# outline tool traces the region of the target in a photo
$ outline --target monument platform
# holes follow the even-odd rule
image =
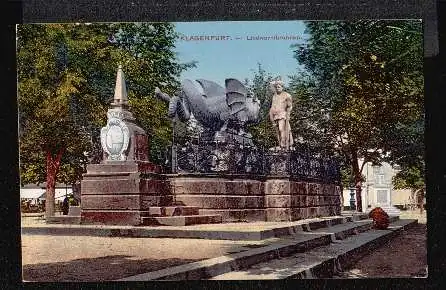
[[[291,221],[319,217],[335,216],[340,214],[340,188],[337,184],[318,181],[302,181],[285,176],[249,176],[243,177],[219,175],[193,175],[173,174],[166,175],[172,195],[178,204],[199,207],[201,215],[221,215],[224,222],[283,221]]]
[[[175,206],[174,196],[171,194],[170,185],[164,177],[160,175],[157,167],[149,162],[119,161],[114,161],[101,164],[91,164],[87,166],[87,172],[83,177],[81,189],[82,197],[80,216],[80,224],[126,225],[184,225],[208,223],[219,223],[223,220],[220,215],[211,214],[200,215],[198,207],[190,206]],[[48,219],[48,223],[63,222],[63,220]]]
[[[237,280],[307,278],[329,278],[353,264],[366,254],[382,245],[387,241],[418,222],[414,220],[400,220],[394,216],[388,230],[379,230],[371,229],[371,220],[359,220],[317,229],[307,232],[303,232],[279,239],[271,239],[251,249],[236,253],[150,272],[136,275],[121,279],[119,281],[179,280]]]
[[[332,278],[335,274],[347,269],[362,257],[381,246],[404,230],[416,224],[415,220],[399,220],[392,223],[388,230],[370,230],[339,238],[335,233],[335,238],[328,244],[317,247],[301,252],[295,252],[290,255],[278,256],[277,259],[261,262],[253,265],[247,269],[242,269],[224,273],[211,277],[210,280],[242,280],[263,279],[267,280],[284,279],[309,279]]]
[[[298,233],[303,233],[321,228],[354,222],[367,219],[367,214],[354,214],[346,213],[345,215],[339,216],[320,218],[307,219],[291,222],[252,222],[209,224],[200,224],[185,226],[142,226],[108,225],[70,224],[44,224],[28,226],[26,225],[22,227],[22,234],[43,234],[77,236],[75,235],[88,236],[132,237],[163,238],[193,238],[219,240],[246,240],[259,241],[288,236]]]
[[[243,128],[229,120],[225,130],[219,131],[211,124],[208,133],[213,133],[196,144],[189,142],[177,148],[177,144],[172,144],[170,174],[162,174],[162,168],[149,161],[149,137],[144,130],[136,124],[136,120],[129,110],[128,98],[122,66],[118,68],[114,98],[110,108],[107,112],[107,125],[101,129],[101,144],[103,151],[103,158],[100,164],[89,164],[81,182],[80,224],[121,225],[137,226],[142,225],[168,225],[175,226],[207,223],[236,222],[266,222],[294,221],[312,218],[340,215],[340,197],[341,193],[337,163],[328,157],[313,153],[304,148],[290,150],[266,151],[255,146],[248,134],[243,134]],[[246,88],[237,80],[231,79],[227,84],[230,88],[229,92],[239,97],[241,91],[247,96]],[[165,208],[179,205],[181,214],[170,215],[169,210],[153,214],[157,207]],[[157,95],[162,99],[169,102],[173,100],[158,90]],[[224,90],[220,100],[227,106]],[[186,208],[197,208],[188,213]],[[213,102],[208,109],[215,109]]]
[[[317,228],[310,231],[306,230],[298,231],[294,233],[260,240],[245,240],[233,241],[215,240],[159,238],[161,243],[150,237],[145,244],[143,238],[136,238],[133,243],[132,231],[128,232],[125,239],[111,237],[98,240],[95,236],[91,239],[99,248],[105,241],[112,244],[114,249],[130,244],[152,251],[156,249],[160,250],[160,245],[167,245],[178,250],[167,256],[164,250],[159,254],[142,254],[137,251],[125,251],[126,255],[139,257],[141,259],[149,257],[156,260],[173,257],[183,259],[193,259],[180,264],[162,265],[146,268],[144,275],[139,271],[126,271],[126,275],[118,274],[114,276],[107,275],[107,280],[120,279],[135,281],[153,280],[208,279],[254,279],[311,278],[329,278],[335,270],[344,271],[349,268],[349,263],[353,263],[401,232],[415,224],[416,220],[400,220],[392,217],[392,222],[387,230],[378,230],[370,229],[372,221],[367,219],[361,219],[364,215],[354,217],[350,215],[351,221]],[[35,228],[63,228],[67,226],[30,222],[24,221],[23,240],[30,240],[32,234],[38,234],[40,239],[71,240],[69,235],[71,231],[66,231],[67,236],[56,237],[47,231],[31,233],[27,231],[31,225]],[[192,254],[179,254],[178,249],[195,249],[199,243],[203,249],[203,256]],[[125,256],[120,261],[130,261],[135,264],[139,261]],[[182,230],[192,227],[204,227],[208,225],[177,227]],[[80,237],[72,241],[91,241],[85,237]],[[239,228],[248,228],[246,224],[240,224]],[[102,252],[104,256],[110,255],[110,251]],[[98,253],[89,251],[96,257]],[[105,226],[115,228],[120,226]],[[89,225],[88,227],[102,227]],[[177,268],[173,265],[182,265]],[[318,226],[324,225],[320,222]]]

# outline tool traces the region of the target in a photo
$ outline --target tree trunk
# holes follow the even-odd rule
[[[417,203],[417,199],[416,190],[417,189],[411,188],[411,194],[410,198],[411,198],[410,210],[413,210],[416,203]]]
[[[54,159],[51,152],[48,148],[46,151],[46,183],[45,212],[47,220],[50,217],[54,216],[55,212],[55,196],[56,176],[58,172],[60,165],[61,158],[63,153],[63,149],[60,149]]]
[[[424,190],[420,189],[417,195],[418,201],[418,205],[420,210],[420,214],[422,214],[424,209],[424,202],[423,204],[424,198]]]
[[[351,150],[351,162],[353,174],[354,182],[356,190],[356,209],[358,212],[362,212],[362,198],[361,194],[362,190],[361,185],[362,180],[361,182],[362,177],[360,167],[359,167],[357,151],[355,149]]]

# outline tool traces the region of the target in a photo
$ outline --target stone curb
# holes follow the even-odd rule
[[[370,233],[359,234],[366,240],[362,242],[356,237],[352,237],[348,243],[341,241],[334,241],[334,244],[327,245],[309,252],[302,253],[290,258],[291,266],[287,267],[285,272],[283,268],[288,262],[281,260],[280,265],[275,273],[272,263],[268,264],[268,270],[268,274],[262,274],[262,267],[251,270],[251,275],[245,271],[238,273],[226,273],[210,279],[214,280],[257,279],[274,279],[311,279],[330,278],[336,273],[351,266],[369,252],[374,250],[406,229],[417,224],[417,220],[403,220],[392,223],[388,230],[374,231]],[[303,262],[296,262],[298,260]]]
[[[344,253],[336,257],[337,261],[337,265],[341,267],[337,269],[339,270],[346,269],[354,264],[358,260],[368,253],[366,252],[372,251],[376,249],[385,244],[389,240],[394,238],[398,235],[403,231],[417,224],[416,220],[412,221],[395,229],[390,231],[391,232],[381,236],[376,239],[364,244],[359,247],[352,250]],[[353,256],[355,257],[353,260]]]
[[[343,268],[345,270],[368,253],[378,248],[405,230],[417,224],[417,220],[410,220],[401,226],[398,226],[394,229],[382,231],[382,234],[374,239],[359,245],[359,246],[349,249],[334,256],[326,259],[315,265],[286,278],[289,279],[316,278],[316,279],[323,278],[330,278],[337,272],[341,272]]]
[[[168,229],[164,228],[150,227],[152,228],[133,226],[99,226],[85,225],[53,226],[22,226],[22,234],[33,235],[51,235],[84,236],[127,237],[167,238],[194,238],[224,240],[252,240],[257,241],[294,234],[298,232],[313,230],[324,227],[355,221],[362,220],[355,216],[338,216],[321,219],[303,220],[294,222],[290,225],[281,226],[277,225],[272,228],[260,229],[256,231],[230,230],[225,230],[223,226],[213,230],[201,229],[196,229],[185,227],[180,229],[176,228]]]
[[[348,228],[348,224],[338,225],[342,230],[330,233],[318,232],[317,230],[306,236],[301,236],[295,239],[276,242],[272,244],[238,253],[218,257],[164,269],[123,278],[117,281],[136,281],[159,280],[192,280],[207,279],[221,274],[248,268],[252,265],[278,258],[285,257],[297,252],[304,252],[310,249],[329,244],[337,237],[349,235],[369,230],[373,224],[370,220],[365,220],[354,223]]]

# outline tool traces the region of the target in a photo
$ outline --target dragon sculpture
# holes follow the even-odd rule
[[[190,119],[191,113],[199,123],[210,132],[213,137],[230,132],[237,135],[250,138],[251,137],[245,130],[247,124],[257,123],[259,121],[260,103],[258,99],[240,81],[230,78],[225,80],[225,88],[212,81],[201,79],[194,81],[187,79],[182,82],[180,92],[175,96],[171,97],[163,92],[157,87],[155,90],[155,96],[168,104],[168,117],[173,119],[176,115],[180,121],[185,122]]]

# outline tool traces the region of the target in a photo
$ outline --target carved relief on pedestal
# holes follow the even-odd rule
[[[101,142],[103,150],[107,153],[107,160],[125,161],[126,157],[125,152],[128,148],[130,137],[129,130],[127,126],[122,120],[115,118],[110,118],[108,121],[107,126],[102,128],[101,133]]]
[[[120,108],[116,109],[109,109],[107,113],[107,117],[108,119],[115,118],[123,120],[128,120],[132,121],[135,119],[130,112]]]

